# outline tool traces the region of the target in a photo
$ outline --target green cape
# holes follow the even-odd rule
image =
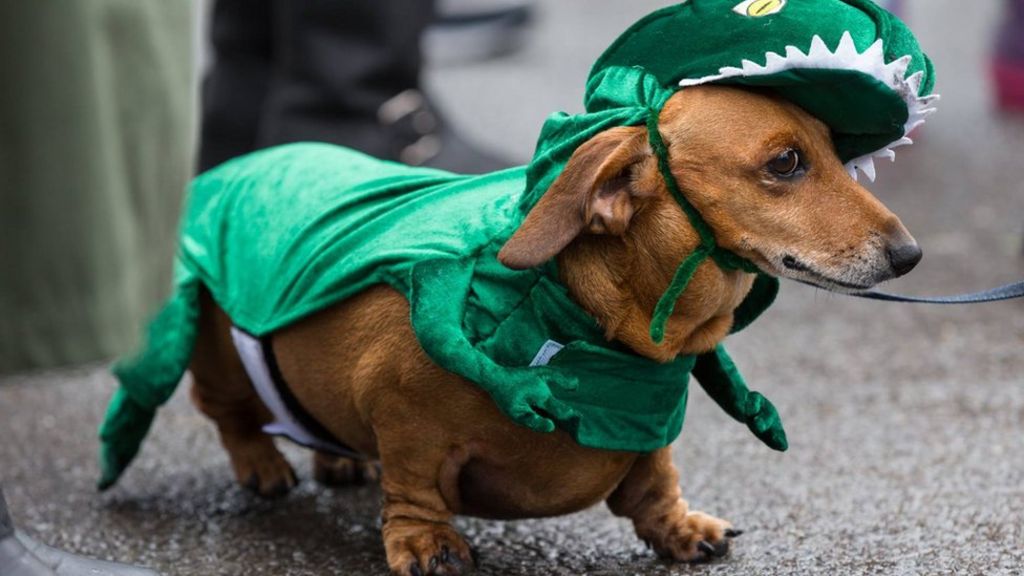
[[[688,376],[700,361],[685,356],[661,365],[606,340],[602,328],[570,299],[553,266],[515,272],[498,263],[497,253],[519,225],[525,180],[525,168],[478,176],[464,176],[383,162],[344,148],[318,144],[297,144],[263,151],[229,163],[198,178],[192,186],[182,228],[176,294],[150,327],[149,344],[141,355],[119,363],[115,370],[121,384],[103,428],[104,485],[109,485],[133,458],[158,406],[169,398],[187,367],[195,341],[199,289],[202,284],[241,330],[262,337],[372,286],[387,283],[410,300],[413,327],[422,347],[436,363],[484,387],[504,413],[520,424],[545,432],[561,427],[583,446],[648,453],[672,442],[680,432],[686,405]],[[718,400],[745,423],[759,417],[756,432],[782,449],[786,440],[771,406],[748,392],[722,349],[702,360],[708,381],[722,388]],[[770,304],[777,286],[767,277],[745,312],[746,324]]]

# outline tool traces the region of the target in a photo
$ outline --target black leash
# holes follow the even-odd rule
[[[990,290],[976,293],[944,297],[917,297],[897,295],[873,291],[847,293],[846,295],[861,298],[882,301],[892,302],[954,305],[997,302],[1021,298],[1024,298],[1024,282],[1018,282]]]

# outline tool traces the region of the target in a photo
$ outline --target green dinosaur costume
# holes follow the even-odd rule
[[[204,284],[239,328],[259,338],[377,284],[388,284],[408,297],[413,328],[424,350],[436,363],[485,389],[504,413],[522,425],[544,432],[562,428],[583,446],[645,453],[666,446],[680,434],[686,405],[688,376],[691,372],[719,405],[776,450],[788,446],[776,410],[762,395],[749,391],[724,349],[659,365],[605,339],[602,330],[568,295],[552,263],[530,271],[511,271],[497,262],[497,253],[564,168],[575,149],[599,133],[612,127],[646,125],[667,185],[702,238],[702,244],[683,264],[652,315],[652,339],[661,340],[667,318],[698,267],[710,260],[722,268],[758,272],[751,264],[717,247],[714,234],[689,202],[668,169],[669,151],[657,129],[658,114],[669,97],[682,87],[711,82],[772,86],[831,125],[842,159],[873,176],[873,156],[888,156],[925,112],[933,81],[930,65],[905,26],[867,0],[694,0],[656,12],[631,28],[597,63],[588,82],[585,114],[556,114],[545,124],[534,160],[528,167],[474,177],[384,163],[345,149],[304,143],[268,150],[229,163],[195,180],[182,226],[176,293],[150,326],[146,349],[114,368],[121,382],[101,431],[104,488],[113,484],[137,452],[158,407],[170,397],[188,364],[196,338],[199,288]],[[778,280],[760,274],[753,290],[737,312],[735,330],[744,328],[771,304],[778,290]]]

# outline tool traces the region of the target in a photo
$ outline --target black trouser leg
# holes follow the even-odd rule
[[[11,520],[3,494],[2,488],[0,488],[0,541],[14,535],[13,521]]]
[[[251,152],[256,148],[261,118],[273,71],[272,14],[271,0],[215,0],[210,26],[211,45],[213,50],[213,62],[202,86],[199,167],[201,173],[232,158]]]
[[[381,105],[403,91],[419,88],[422,59],[420,44],[422,33],[433,18],[433,0],[273,0],[275,78],[264,110],[258,142],[260,146],[311,140],[346,145],[380,157],[394,158],[418,136],[396,134],[381,127],[377,117]]]
[[[203,85],[200,170],[207,170],[229,159],[263,147],[298,141],[322,141],[350,146],[380,157],[393,158],[420,135],[382,127],[377,119],[380,106],[403,91],[419,87],[422,64],[421,35],[433,17],[433,0],[216,0],[212,22],[214,63]]]

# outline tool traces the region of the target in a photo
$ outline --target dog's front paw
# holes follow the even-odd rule
[[[683,562],[705,562],[724,557],[728,553],[731,539],[743,533],[733,528],[729,522],[700,512],[690,512],[656,535],[649,535],[645,540],[661,557]]]
[[[475,562],[471,549],[464,539],[451,527],[445,524],[423,522],[394,520],[385,529],[385,545],[388,564],[393,573],[399,576],[455,576],[471,573],[475,568]]]

